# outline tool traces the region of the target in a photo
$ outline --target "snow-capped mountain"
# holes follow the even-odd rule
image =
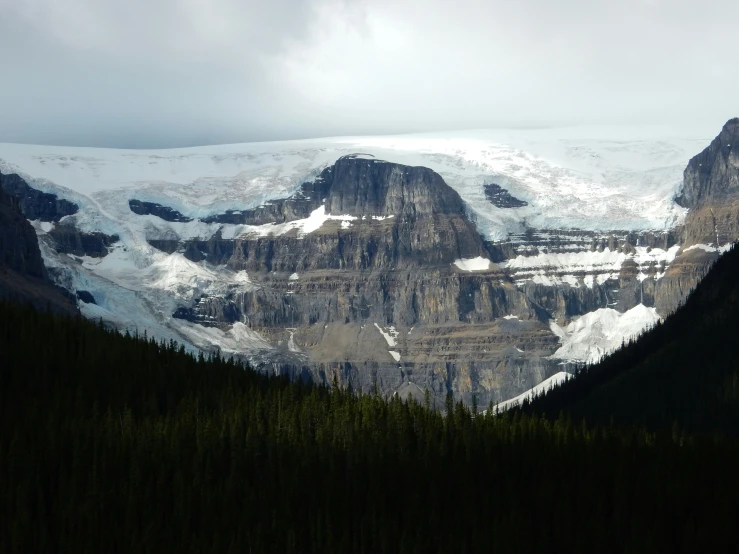
[[[715,129],[618,128],[570,128],[529,131],[484,131],[379,137],[353,137],[147,151],[0,144],[0,174],[17,174],[27,187],[5,178],[2,186],[25,201],[24,212],[36,228],[46,265],[57,283],[80,296],[80,309],[87,316],[194,347],[244,355],[265,368],[328,379],[332,374],[363,388],[377,381],[388,394],[411,382],[440,394],[451,388],[463,398],[500,401],[527,390],[573,362],[593,361],[672,310],[727,241],[683,232],[692,206],[673,200],[682,192],[685,164],[711,141]],[[53,197],[57,208],[45,209]]]

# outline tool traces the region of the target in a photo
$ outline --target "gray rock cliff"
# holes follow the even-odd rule
[[[21,212],[21,203],[17,198],[8,194],[0,186],[0,297],[31,303],[39,309],[49,309],[56,312],[75,313],[76,309],[74,302],[70,297],[48,280],[35,231]]]

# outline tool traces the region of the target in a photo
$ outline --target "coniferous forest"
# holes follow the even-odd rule
[[[734,277],[739,274],[739,254],[733,252],[721,259],[684,308],[646,336],[546,397],[509,413],[479,412],[448,399],[443,414],[422,403],[266,377],[223,357],[194,357],[176,344],[119,334],[93,322],[44,313],[12,303],[0,303],[0,552],[139,553],[344,553],[569,552],[630,553],[726,551],[739,541],[739,445],[736,441],[735,342],[723,343],[738,329]],[[716,352],[706,365],[694,352]]]

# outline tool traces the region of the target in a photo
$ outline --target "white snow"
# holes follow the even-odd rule
[[[51,231],[54,227],[54,222],[46,222],[39,220],[34,220],[30,222],[36,231],[40,234],[45,234]]]
[[[701,249],[707,252],[716,252],[716,248],[713,246],[705,244],[695,244],[684,249],[685,252],[692,250],[699,249]]]
[[[234,225],[222,226],[229,230],[228,237],[225,233],[223,238],[233,238],[241,236],[280,236],[295,230],[300,238],[321,228],[326,221],[334,220],[341,221],[341,228],[348,228],[351,224],[350,222],[357,219],[357,216],[345,215],[333,215],[325,213],[325,206],[321,205],[313,211],[307,218],[278,224],[272,223],[257,226],[243,225]],[[216,228],[221,227],[216,224]]]
[[[606,248],[602,251],[591,251],[556,253],[542,253],[532,256],[525,256],[521,255],[506,261],[501,265],[514,270],[521,270],[545,268],[566,268],[570,271],[593,271],[597,269],[606,269],[618,271],[626,258],[625,254]]]
[[[470,272],[475,271],[484,271],[490,269],[492,262],[489,260],[480,256],[475,258],[465,259],[457,259],[454,263],[459,269]]]
[[[289,337],[287,345],[288,346],[288,350],[292,352],[301,352],[301,350],[299,349],[294,341],[294,331],[290,329],[289,333]]]
[[[502,317],[504,318],[502,319],[510,320],[515,319],[519,319],[518,316],[517,316],[510,314]]]
[[[388,345],[392,347],[396,345],[396,340],[399,334],[396,330],[394,326],[386,327],[387,331],[382,328],[376,323],[374,325],[382,335],[385,339]]]
[[[259,350],[268,350],[273,347],[260,335],[244,324],[239,322],[233,324],[231,329],[224,331],[216,327],[206,327],[183,320],[173,319],[171,325],[196,345],[217,345],[224,354],[235,354]]]
[[[289,276],[289,280],[291,281],[295,281],[299,280],[299,276],[298,273],[293,273]]]
[[[684,253],[685,252],[696,249],[700,249],[705,251],[711,253],[715,252],[724,253],[730,250],[733,244],[730,242],[718,248],[714,246],[705,244],[695,244],[688,247],[684,249]]]
[[[396,362],[399,362],[401,357],[400,353],[396,351],[390,350],[389,349],[389,353],[393,358]]]
[[[658,322],[660,318],[655,309],[640,304],[623,313],[610,308],[602,308],[579,317],[563,328],[557,324],[554,320],[550,321],[550,329],[561,339],[561,346],[550,358],[574,362],[594,363],[607,354],[619,348],[623,341],[636,337],[643,331]]]
[[[497,405],[497,409],[500,411],[504,411],[519,405],[525,400],[527,399],[531,400],[533,397],[546,392],[552,388],[562,383],[572,376],[566,372],[558,372],[527,391],[515,397],[502,402]]]

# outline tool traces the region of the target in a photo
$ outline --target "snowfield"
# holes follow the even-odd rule
[[[0,172],[20,174],[33,187],[78,203],[80,211],[71,217],[78,229],[121,237],[104,259],[78,258],[57,254],[42,243],[42,254],[61,284],[73,290],[88,290],[98,303],[80,305],[85,316],[104,319],[121,327],[184,342],[191,348],[220,348],[227,352],[257,352],[274,347],[242,322],[225,331],[171,319],[174,309],[198,295],[245,291],[253,287],[248,275],[189,261],[178,253],[168,255],[149,246],[148,239],[209,238],[219,230],[224,238],[296,232],[299,238],[318,230],[328,220],[339,220],[342,227],[350,227],[356,216],[327,213],[323,205],[304,220],[258,226],[207,224],[200,221],[168,222],[154,216],[135,215],[127,205],[130,199],[159,203],[192,218],[252,208],[295,193],[303,181],[311,180],[340,156],[360,152],[375,159],[433,168],[460,194],[481,234],[494,241],[526,229],[665,230],[680,222],[686,211],[671,200],[679,191],[683,169],[690,158],[705,147],[715,135],[715,128],[678,129],[659,127],[586,127],[536,130],[493,130],[368,137],[349,137],[211,146],[165,150],[129,150],[0,144]],[[627,256],[606,250],[602,252],[543,253],[517,257],[504,263],[517,280],[587,287],[616,275]],[[591,362],[659,318],[652,310],[638,307],[623,315],[608,309],[595,311],[556,331],[563,341],[556,358]],[[482,185],[496,183],[529,205],[511,209],[498,208],[486,199]],[[642,267],[673,260],[678,250],[640,250],[630,256]],[[462,271],[485,271],[493,265],[483,257],[453,262]],[[396,331],[377,326],[390,347],[395,346]],[[53,224],[33,223],[42,242]],[[595,275],[575,277],[582,270]]]

